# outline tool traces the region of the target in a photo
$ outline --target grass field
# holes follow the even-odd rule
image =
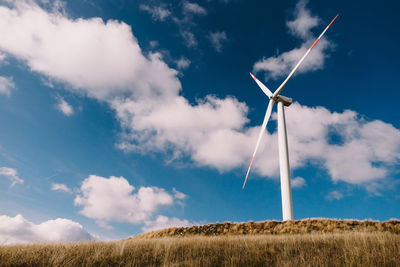
[[[101,242],[48,245],[44,244],[9,246],[0,246],[0,266],[7,266],[272,266],[400,266],[400,235],[387,233],[354,233],[326,234],[276,235],[252,235],[218,236],[169,237],[149,239],[136,238],[114,242]]]
[[[68,244],[43,244],[0,246],[0,266],[400,266],[400,221],[393,220],[386,222],[357,221],[347,220],[343,221],[333,220],[308,220],[281,222],[274,221],[258,222],[213,224],[183,228],[175,228],[165,229],[144,234],[124,240],[109,242],[72,243]]]
[[[355,220],[314,219],[305,219],[303,220],[297,220],[281,222],[282,221],[268,221],[256,222],[250,221],[246,223],[233,223],[227,222],[188,227],[182,227],[163,229],[139,235],[138,238],[152,238],[182,236],[209,236],[232,235],[249,235],[264,234],[269,235],[292,234],[328,233],[359,232],[372,232],[400,234],[400,220],[391,220],[384,222],[364,220],[365,221]]]

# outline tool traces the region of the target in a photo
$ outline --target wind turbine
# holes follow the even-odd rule
[[[257,141],[255,149],[249,166],[247,172],[243,187],[244,188],[252,165],[261,140],[264,133],[271,114],[274,103],[277,103],[278,117],[278,137],[279,153],[280,175],[281,187],[282,207],[283,221],[293,220],[293,213],[292,194],[290,178],[290,174],[289,159],[287,137],[284,107],[290,106],[293,99],[280,95],[281,91],[307,56],[325,33],[338,16],[337,14],[320,35],[314,42],[292,70],[287,77],[274,93],[273,93],[251,73],[250,74],[255,81],[262,90],[270,99],[266,112]]]

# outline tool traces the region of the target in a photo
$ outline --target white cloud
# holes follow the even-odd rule
[[[0,63],[2,63],[6,58],[6,54],[1,52],[0,53]]]
[[[250,158],[259,128],[257,127],[245,128],[247,107],[233,98],[223,100],[210,97],[195,106],[191,106],[186,99],[181,97],[170,103],[151,103],[147,102],[148,106],[142,106],[130,101],[118,102],[113,105],[126,131],[120,147],[127,151],[170,151],[174,157],[189,156],[198,166],[210,166],[222,172],[246,166]],[[400,131],[389,124],[379,121],[366,121],[353,111],[345,111],[341,113],[332,112],[322,107],[311,108],[295,103],[286,111],[291,167],[294,169],[306,166],[310,162],[327,170],[333,181],[342,181],[354,184],[361,184],[384,178],[400,159]],[[279,173],[277,134],[267,132],[254,163],[254,171],[263,176],[274,177]],[[331,142],[331,137],[334,133],[341,139],[340,143]],[[272,117],[276,119],[275,112]]]
[[[55,81],[65,82],[69,84],[72,90],[102,100],[121,95],[139,97],[145,97],[151,95],[175,93],[180,90],[180,82],[176,77],[177,71],[169,68],[161,59],[161,55],[157,53],[151,53],[144,55],[131,31],[131,27],[124,23],[112,20],[105,22],[100,18],[82,19],[73,20],[59,13],[50,13],[31,2],[18,1],[11,3],[12,7],[0,6],[0,50],[8,53],[24,61],[32,70],[51,77]]]
[[[222,47],[223,43],[227,41],[228,39],[226,34],[223,30],[222,32],[214,32],[209,34],[209,39],[211,42],[213,46],[217,52],[221,52],[222,51]]]
[[[182,56],[180,59],[175,61],[176,65],[178,69],[185,69],[189,67],[191,63],[192,62],[188,59]]]
[[[39,224],[35,224],[27,220],[20,214],[14,217],[10,217],[5,215],[0,216],[0,244],[4,245],[8,244],[31,243],[45,242],[48,243],[68,242],[87,241],[95,240],[93,236],[88,233],[79,223],[66,219],[59,218],[54,220],[49,220]]]
[[[153,20],[158,21],[156,20],[163,21],[171,15],[171,12],[163,5],[155,6],[151,6],[144,4],[142,4],[138,7],[142,10],[147,12],[151,15]]]
[[[12,187],[16,184],[23,184],[24,182],[25,181],[18,176],[18,172],[16,169],[5,167],[0,167],[0,175],[4,176],[5,177],[11,181],[11,187]]]
[[[129,100],[115,102],[112,106],[117,112],[117,116],[126,130],[125,138],[119,147],[128,151],[170,151],[177,156],[184,154],[191,156],[194,161],[201,165],[210,165],[221,170],[226,170],[241,164],[247,156],[246,149],[242,149],[246,144],[246,137],[236,130],[242,129],[247,120],[246,116],[247,107],[233,98],[219,99],[209,95],[206,99],[200,101],[193,107],[184,97],[177,97],[168,101],[148,101],[140,103]]]
[[[198,15],[206,15],[207,13],[206,9],[202,7],[196,3],[189,2],[185,1],[183,4],[183,8],[184,12],[188,13],[192,13]]]
[[[267,80],[270,79],[277,79],[289,74],[289,73],[297,63],[300,59],[306,52],[312,43],[311,41],[305,43],[300,47],[287,52],[285,52],[278,56],[273,56],[269,58],[264,58],[254,64],[253,68],[254,72],[258,72],[262,71],[266,72],[265,76]],[[299,68],[296,73],[303,73],[311,71],[315,71],[323,68],[325,59],[326,57],[325,52],[331,45],[326,39],[321,39]]]
[[[70,193],[71,195],[72,191],[67,185],[63,184],[59,184],[53,183],[51,189],[53,191],[59,191],[61,192]]]
[[[306,52],[316,38],[312,34],[311,29],[318,25],[320,20],[317,16],[312,16],[310,11],[306,7],[307,1],[301,0],[296,6],[294,13],[294,20],[286,22],[292,36],[293,35],[300,38],[304,43],[299,47],[276,56],[273,56],[268,58],[264,58],[254,64],[253,68],[254,72],[259,72],[261,71],[266,72],[265,76],[267,80],[270,79],[276,79],[287,76],[300,59]],[[303,73],[322,69],[329,50],[333,45],[325,35],[313,49],[311,53],[307,57],[297,71],[297,73]]]
[[[340,192],[335,190],[335,191],[330,192],[325,198],[328,200],[332,201],[333,200],[339,200],[343,198],[343,196],[344,198],[343,193]]]
[[[166,228],[177,227],[188,227],[192,225],[188,220],[181,220],[175,217],[171,218],[161,215],[159,215],[155,220],[151,221],[146,221],[144,226],[142,228],[143,232],[148,232]]]
[[[302,0],[297,3],[296,8],[294,11],[294,20],[286,22],[291,34],[300,38],[306,40],[313,37],[310,30],[315,27],[320,23],[320,19],[316,16],[312,16],[310,10],[306,9],[306,4],[309,2],[305,0]]]
[[[73,108],[70,104],[66,102],[64,98],[60,97],[58,97],[58,102],[56,106],[58,110],[60,110],[64,115],[69,116],[73,114],[74,113],[74,109]]]
[[[391,168],[399,162],[400,158],[400,131],[391,125],[378,120],[370,121],[365,120],[353,111],[345,111],[342,113],[331,112],[322,107],[310,108],[296,104],[287,109],[289,142],[290,148],[291,165],[294,167],[304,166],[309,159],[318,160],[328,172],[334,181],[342,181],[354,184],[359,184],[385,178]],[[340,141],[336,143],[330,141],[332,135],[339,137]]]
[[[0,76],[0,94],[4,94],[8,96],[11,94],[11,89],[12,91],[15,87],[15,85],[13,81],[12,77],[8,77]]]
[[[300,188],[306,185],[306,182],[304,178],[300,177],[296,177],[291,180],[291,186],[294,188]]]
[[[174,198],[179,199],[181,200],[186,198],[187,196],[187,195],[183,193],[178,191],[178,190],[175,189],[177,188],[173,188]]]
[[[187,30],[183,30],[185,31],[181,31],[181,35],[184,40],[186,46],[190,48],[192,47],[196,47],[197,45],[197,41],[193,33]]]
[[[75,197],[74,204],[78,206],[82,206],[81,214],[85,216],[96,220],[100,226],[107,227],[109,222],[126,222],[138,224],[151,221],[153,215],[160,207],[173,205],[175,199],[179,199],[165,191],[164,189],[156,187],[141,187],[136,191],[134,186],[130,185],[128,181],[122,177],[114,177],[106,178],[94,175],[91,175],[83,181],[80,189],[81,193]]]
[[[149,44],[152,49],[156,48],[159,44],[158,41],[152,40],[154,41],[150,41]]]

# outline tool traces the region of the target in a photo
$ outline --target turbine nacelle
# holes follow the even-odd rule
[[[284,106],[286,106],[287,107],[291,105],[293,101],[292,102],[292,98],[287,97],[280,95],[277,96],[272,98],[271,96],[271,99],[277,104],[278,102],[282,102]]]

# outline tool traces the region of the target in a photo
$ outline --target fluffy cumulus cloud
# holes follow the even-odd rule
[[[308,1],[304,0],[302,0],[297,3],[296,8],[294,11],[294,19],[290,21],[287,22],[287,26],[289,29],[292,35],[296,36],[302,39],[306,39],[314,37],[313,36],[310,30],[315,27],[317,26],[320,21],[321,20],[317,17],[312,15],[310,11],[311,10],[306,9],[306,5]]]
[[[299,47],[276,56],[264,58],[255,63],[253,67],[254,72],[265,72],[266,79],[276,79],[281,78],[289,74],[290,70],[295,66],[300,59],[306,52],[317,37],[312,34],[312,29],[319,24],[320,20],[317,16],[313,16],[310,11],[306,8],[307,0],[302,0],[297,3],[294,13],[294,19],[287,22],[287,25],[291,34],[299,38],[302,43]],[[313,49],[313,50],[304,61],[297,71],[297,73],[301,73],[318,70],[323,68],[325,60],[330,49],[334,46],[325,35]]]
[[[207,101],[192,107],[183,97],[173,103],[154,104],[152,110],[145,106],[147,113],[133,102],[118,103],[115,107],[117,115],[126,131],[124,140],[119,147],[128,151],[171,151],[176,158],[182,155],[189,156],[197,165],[213,167],[222,172],[246,166],[250,158],[259,128],[255,127],[246,127],[246,116],[247,107],[233,99],[226,99],[222,100],[210,97]],[[332,112],[322,107],[311,108],[295,103],[287,111],[287,123],[291,165],[294,169],[303,167],[310,163],[325,169],[334,181],[342,181],[354,184],[362,184],[385,178],[391,170],[400,161],[400,131],[391,125],[378,120],[372,121],[365,120],[354,111]],[[254,171],[263,176],[276,177],[279,172],[277,137],[277,131],[272,133],[266,132],[260,150],[254,163]],[[277,119],[274,113],[272,119]]]
[[[176,94],[180,89],[180,83],[176,76],[177,72],[166,65],[161,59],[161,55],[157,53],[152,53],[144,55],[131,31],[131,27],[124,23],[112,20],[105,22],[99,18],[73,20],[60,13],[49,12],[30,1],[16,1],[11,3],[11,7],[0,6],[0,51],[6,52],[23,61],[29,66],[31,70],[48,76],[56,81],[65,82],[75,91],[98,99],[107,99],[116,95],[134,95],[134,97],[141,97],[171,93]]]
[[[172,159],[189,158],[195,165],[213,168],[221,172],[247,167],[257,138],[259,127],[248,127],[248,106],[233,97],[218,98],[211,95],[192,103],[182,96],[178,72],[167,65],[159,53],[144,54],[128,25],[112,20],[105,22],[98,18],[72,20],[63,14],[45,11],[31,2],[20,1],[8,7],[0,7],[0,44],[0,50],[25,62],[30,68],[52,80],[68,84],[67,88],[79,94],[83,94],[109,104],[121,126],[122,131],[118,147],[126,152],[145,153],[163,153]],[[391,175],[400,160],[400,131],[389,124],[378,120],[367,121],[354,111],[333,112],[321,107],[308,107],[295,103],[287,111],[287,123],[291,165],[294,169],[313,164],[327,171],[333,181],[341,181],[368,186]],[[82,213],[101,222],[115,221],[144,222],[161,206],[172,205],[174,196],[162,190],[148,188],[142,190],[164,197],[153,203],[152,209],[146,209],[137,201],[140,197],[133,187],[119,178],[107,179],[93,176],[85,180],[81,194],[76,200],[76,204],[82,206]],[[275,77],[284,75],[301,56],[308,46],[310,30],[318,21],[305,7],[305,2],[300,2],[296,8],[294,20],[287,23],[291,33],[304,40],[304,46],[259,63],[274,66],[263,69]],[[277,132],[266,132],[254,163],[254,173],[264,176],[275,177],[279,174],[277,139]],[[98,212],[97,197],[103,189],[90,183],[97,179],[100,185],[109,183],[124,188],[127,202],[121,200],[117,205],[125,211],[124,215],[114,213],[115,209],[107,206],[108,202],[98,198],[99,203],[105,204],[105,213]],[[326,49],[331,44],[324,38],[313,51],[301,71],[309,71],[323,67]],[[109,200],[119,199],[117,194]]]
[[[14,217],[10,217],[5,215],[0,216],[0,245],[11,244],[32,243],[45,242],[52,243],[65,242],[90,241],[96,239],[91,235],[79,223],[66,219],[59,218],[54,220],[50,220],[37,224],[29,221],[19,214]]]
[[[354,111],[347,110],[342,113],[331,112],[323,107],[310,108],[296,103],[287,110],[287,124],[290,148],[291,165],[294,167],[300,167],[305,165],[307,161],[313,160],[319,162],[328,172],[334,181],[343,181],[354,184],[359,184],[385,178],[388,174],[389,169],[397,164],[400,160],[400,130],[395,128],[391,125],[378,120],[372,121],[367,121]]]
[[[196,164],[204,166],[210,166],[222,171],[242,166],[250,156],[258,127],[247,128],[247,106],[233,98],[219,99],[210,96],[203,101],[193,106],[183,97],[178,97],[170,102],[148,102],[143,106],[132,100],[117,101],[113,105],[122,124],[126,131],[123,141],[119,147],[128,151],[172,151],[174,156],[181,154],[189,155]],[[346,111],[342,113],[331,112],[323,107],[311,108],[295,103],[287,110],[287,119],[292,167],[298,168],[306,165],[308,161],[314,160],[327,169],[334,181],[340,180],[356,184],[385,177],[387,173],[387,167],[396,163],[399,158],[399,131],[392,126],[381,121],[365,121],[356,113],[352,111]],[[260,174],[270,176],[276,176],[278,172],[277,142],[277,136],[276,132],[272,134],[266,133],[262,147],[255,163],[255,170]],[[342,142],[337,144],[331,142],[332,135],[338,136]],[[375,140],[385,140],[374,145]],[[258,166],[257,162],[264,162]],[[376,167],[377,162],[382,165]]]
[[[16,184],[23,184],[24,180],[22,179],[18,176],[18,172],[16,169],[12,168],[4,167],[0,167],[0,175],[10,180],[11,182],[11,187],[12,187]]]
[[[175,194],[171,194],[161,188],[155,187],[141,187],[137,189],[133,186],[123,177],[114,177],[106,178],[94,175],[91,175],[83,181],[79,193],[74,200],[74,204],[82,207],[81,214],[85,216],[96,220],[100,226],[110,228],[108,222],[125,222],[137,224],[145,223],[152,226],[153,216],[161,207],[173,205],[176,199],[181,199],[186,196],[182,193],[175,190]],[[175,218],[170,218],[169,222],[180,221]]]
[[[246,117],[247,107],[233,98],[218,99],[211,95],[193,106],[184,97],[177,97],[169,101],[152,100],[142,104],[131,100],[116,101],[113,106],[125,130],[124,141],[120,144],[120,148],[129,151],[171,151],[175,156],[188,155],[199,165],[210,165],[222,170],[230,169],[241,164],[243,160],[241,152],[247,137],[239,132],[247,121]]]
[[[15,85],[13,81],[12,77],[10,77],[0,76],[0,94],[3,94],[8,96],[12,93],[11,92],[15,87]],[[1,58],[0,60],[1,63]],[[1,54],[0,56],[1,57]]]
[[[71,116],[74,112],[74,110],[72,106],[67,102],[66,102],[64,98],[60,97],[57,98],[58,102],[55,107],[65,115],[67,116]]]

